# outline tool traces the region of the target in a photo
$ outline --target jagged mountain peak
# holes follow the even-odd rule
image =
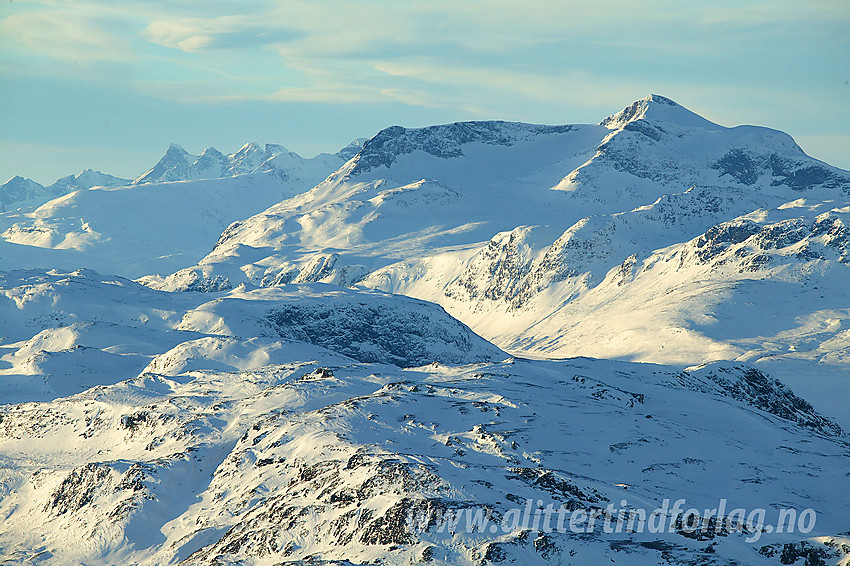
[[[159,163],[190,162],[194,160],[196,156],[190,153],[180,145],[172,142],[168,147],[162,158],[160,159]]]
[[[209,156],[216,156],[216,157],[220,156],[224,157],[224,154],[216,148],[212,146],[210,146],[210,147],[206,149],[201,153],[200,157]]]
[[[170,143],[165,155],[189,155],[188,151],[186,151],[183,147],[178,144],[174,143]]]
[[[619,112],[608,117],[601,121],[601,125],[613,130],[623,129],[630,124],[639,120],[644,120],[652,122],[664,122],[685,127],[698,127],[708,129],[718,129],[722,127],[710,121],[680,105],[671,99],[657,94],[652,94],[634,102]]]
[[[244,144],[233,156],[238,156],[245,155],[250,153],[263,152],[263,151],[259,143],[255,141],[251,141]]]
[[[341,156],[330,154],[324,154],[308,159],[304,158],[280,144],[268,144],[262,145],[256,141],[248,141],[235,152],[226,154],[213,147],[209,147],[199,155],[191,154],[179,145],[172,143],[157,164],[134,181],[133,185],[192,180],[213,179],[255,174],[271,174],[279,180],[296,179],[308,186],[315,184],[340,167],[346,160]]]
[[[370,138],[356,138],[335,154],[346,162],[359,153],[365,143]]]
[[[189,164],[196,160],[196,156],[192,155],[182,147],[175,143],[171,143],[163,156],[155,166],[134,180],[132,184],[143,184],[161,181],[175,181],[187,178],[189,169]]]
[[[14,176],[5,183],[0,186],[0,212],[4,211],[20,204],[37,198],[45,189],[42,185],[30,179],[19,176]]]
[[[287,153],[291,153],[285,146],[278,144],[268,143],[264,145],[266,156],[270,157],[277,154]]]
[[[2,185],[4,186],[11,185],[16,185],[26,183],[33,183],[38,184],[38,183],[30,179],[18,175],[12,177]]]

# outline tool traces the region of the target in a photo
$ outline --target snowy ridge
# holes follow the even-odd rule
[[[291,341],[307,342],[335,351],[362,362],[393,364],[403,367],[418,366],[437,361],[457,364],[505,358],[506,354],[476,336],[467,328],[433,304],[378,292],[351,291],[320,284],[298,286],[295,291],[283,286],[240,293],[237,289],[226,297],[200,306],[183,317],[178,330],[241,336],[275,336]]]
[[[78,190],[83,190],[95,187],[111,187],[124,186],[129,184],[130,180],[117,177],[90,169],[87,169],[76,175],[70,175],[61,178],[48,188],[52,188],[57,192],[64,194]]]

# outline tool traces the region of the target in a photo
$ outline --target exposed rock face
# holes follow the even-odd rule
[[[850,193],[850,182],[845,174],[821,164],[814,164],[807,160],[798,158],[794,159],[776,154],[760,155],[744,149],[733,148],[710,166],[719,171],[721,176],[726,175],[745,185],[753,185],[766,173],[772,176],[771,186],[786,186],[796,191],[804,192],[816,188],[841,189],[845,194]]]
[[[778,264],[793,259],[801,261],[830,260],[848,264],[848,233],[843,214],[832,211],[824,213],[813,218],[793,218],[772,223],[759,223],[745,218],[724,223],[713,227],[687,245],[682,252],[682,262],[691,255],[700,263],[716,265],[732,262],[740,262],[744,268],[754,271],[768,266],[771,262]]]
[[[505,355],[484,343],[461,323],[440,312],[422,308],[417,310],[386,305],[371,305],[364,303],[341,304],[335,300],[331,304],[314,306],[288,305],[270,311],[267,317],[282,338],[308,342],[328,348],[363,362],[387,363],[404,367],[414,367],[437,361],[448,363],[466,363],[496,359]]]
[[[290,341],[305,342],[335,351],[362,362],[390,364],[403,367],[413,367],[434,362],[458,364],[491,361],[506,358],[506,354],[474,334],[469,328],[451,317],[438,306],[413,299],[395,297],[384,293],[347,291],[332,286],[318,284],[242,292],[237,289],[230,296],[214,300],[186,313],[180,325],[180,330],[239,336],[275,336]]]
[[[778,380],[771,379],[756,368],[719,362],[705,365],[684,374],[680,379],[683,385],[694,387],[707,392],[713,390],[741,402],[822,434],[832,436],[843,436],[843,431],[839,425],[817,413],[810,403],[794,394]],[[706,381],[710,383],[708,388],[703,387]],[[695,383],[694,379],[701,380],[702,384]]]
[[[462,145],[477,143],[492,145],[508,146],[535,136],[570,132],[573,126],[540,126],[527,124],[493,121],[485,122],[461,122],[418,129],[408,129],[397,126],[386,128],[364,143],[355,167],[351,170],[350,175],[364,173],[379,167],[391,167],[399,156],[421,151],[438,158],[449,159],[464,156]]]

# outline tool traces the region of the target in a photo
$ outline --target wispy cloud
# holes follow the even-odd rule
[[[84,7],[68,7],[60,5],[49,9],[35,10],[12,14],[0,19],[0,35],[7,46],[64,61],[73,61],[84,64],[100,61],[121,61],[132,55],[131,43],[125,33],[129,19],[111,10],[89,10]]]
[[[141,64],[166,59],[174,66],[239,78],[210,90],[208,77],[173,72],[167,80],[152,75],[133,82],[144,90],[175,99],[314,101],[344,103],[390,98],[410,104],[437,107],[454,104],[473,107],[464,101],[471,96],[523,97],[530,102],[590,99],[597,104],[620,95],[624,79],[634,88],[643,84],[637,73],[613,76],[597,72],[599,66],[628,68],[627,63],[674,69],[686,53],[691,59],[737,57],[735,50],[754,39],[740,36],[739,27],[760,24],[791,26],[802,20],[834,26],[839,2],[816,0],[801,9],[799,3],[781,0],[768,7],[756,2],[678,3],[673,10],[667,0],[648,0],[639,4],[613,0],[452,2],[441,0],[425,2],[267,0],[247,3],[212,4],[188,1],[172,3],[127,1],[113,2],[48,2],[0,20],[0,34],[19,49],[61,60],[88,63],[128,61]],[[153,50],[154,46],[174,51],[172,56]]]
[[[842,23],[850,22],[850,11],[848,11],[846,2],[839,0],[809,0],[802,6],[798,0],[776,0],[770,3],[754,2],[715,4],[702,4],[697,9],[700,23],[734,27],[776,25],[787,25],[797,29],[802,25],[815,25],[822,29],[832,27],[838,30]]]
[[[272,25],[258,18],[241,15],[232,15],[203,19],[196,18],[190,19],[166,20],[154,21],[147,26],[142,35],[153,43],[191,53],[212,49],[247,49],[285,42],[300,36],[301,31]]]

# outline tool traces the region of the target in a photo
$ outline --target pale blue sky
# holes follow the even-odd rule
[[[680,0],[506,1],[251,0],[220,2],[185,0],[105,1],[17,0],[0,3],[0,183],[17,173],[44,183],[88,167],[131,178],[156,162],[171,141],[197,153],[211,145],[230,153],[249,140],[282,144],[306,156],[339,149],[354,137],[370,136],[388,125],[421,126],[458,120],[499,119],[546,123],[594,123],[649,93],[660,93],[723,125],[756,124],[788,131],[810,155],[850,170],[850,3],[846,0],[689,2]]]

